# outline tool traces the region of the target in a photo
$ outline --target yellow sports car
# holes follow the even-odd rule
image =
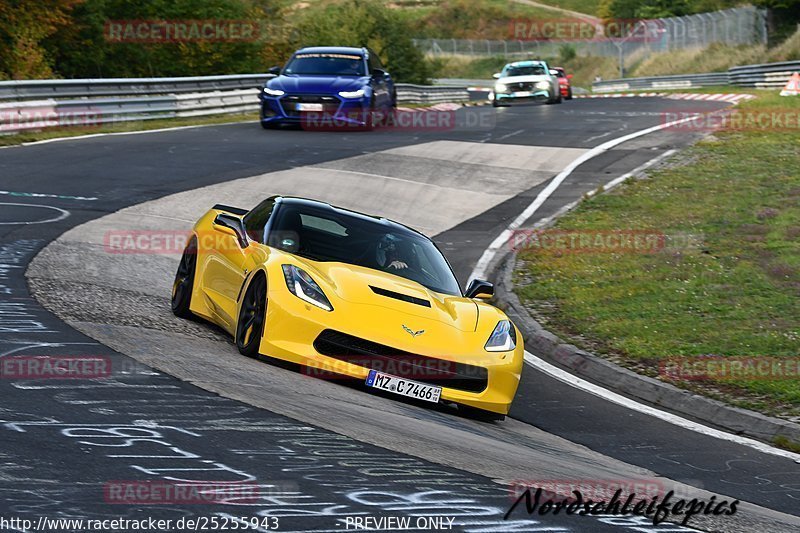
[[[216,204],[196,224],[177,271],[172,294],[172,311],[179,317],[199,316],[220,326],[233,335],[240,353],[250,356],[264,355],[300,364],[302,368],[362,380],[370,387],[428,402],[454,402],[475,417],[501,420],[507,414],[518,387],[523,361],[523,343],[520,333],[503,312],[481,300],[492,297],[494,287],[486,281],[474,280],[463,294],[447,260],[429,238],[399,223],[346,210],[318,201],[280,196],[268,198],[250,211]]]

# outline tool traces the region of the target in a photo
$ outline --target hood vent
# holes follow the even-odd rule
[[[369,285],[370,289],[375,293],[379,295],[403,301],[430,308],[432,304],[427,300],[404,294]]]

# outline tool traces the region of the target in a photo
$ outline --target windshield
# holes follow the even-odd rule
[[[519,76],[542,75],[546,74],[544,67],[540,65],[535,65],[531,66],[508,66],[504,69],[503,76],[506,77]]]
[[[358,55],[327,53],[305,53],[301,54],[296,54],[289,62],[283,71],[284,74],[348,76],[362,76],[366,75],[366,70],[363,57]]]
[[[459,296],[461,295],[458,283],[443,255],[429,239],[405,228],[387,225],[367,217],[327,208],[316,208],[312,206],[284,204],[277,213],[277,218],[269,230],[268,245],[317,261],[346,263],[374,269],[393,274],[417,282],[435,292]]]

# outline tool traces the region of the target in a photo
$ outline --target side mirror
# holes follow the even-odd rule
[[[267,72],[267,73],[275,76],[279,76],[281,73],[281,67],[277,66],[272,66],[274,67],[269,68]]]
[[[558,71],[553,69],[550,69],[549,71],[550,75],[557,76],[558,76]]]
[[[468,285],[465,296],[468,298],[477,298],[486,299],[491,298],[494,294],[494,289],[493,284],[487,281],[478,279],[474,279]]]
[[[212,225],[215,230],[232,236],[236,237],[238,243],[241,248],[245,248],[249,245],[241,219],[225,213],[220,213],[215,218]]]
[[[499,79],[501,77],[501,73],[495,73],[491,76],[495,79]]]
[[[379,80],[385,78],[387,74],[386,71],[376,68],[372,70],[371,74],[372,78]]]
[[[572,79],[573,77],[573,75],[571,74],[567,74],[567,76],[565,76],[569,79]]]

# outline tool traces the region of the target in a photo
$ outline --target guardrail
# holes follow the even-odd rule
[[[274,75],[262,74],[191,77],[153,78],[70,79],[66,80],[25,80],[0,82],[0,101],[40,100],[50,98],[69,98],[120,97],[204,92],[259,88]]]
[[[780,88],[784,86],[793,73],[800,71],[800,61],[789,61],[776,63],[739,66],[729,69],[728,73],[731,84],[748,87],[763,88]]]
[[[675,89],[724,85],[728,85],[728,72],[717,73],[695,74],[649,77],[633,78],[595,82],[592,87],[593,92],[610,92],[630,90]]]
[[[620,79],[595,82],[592,87],[593,91],[600,93],[630,90],[675,89],[696,87],[730,85],[768,89],[783,87],[794,72],[800,72],[800,60],[776,63],[760,64],[732,67],[727,72],[632,78]]]
[[[425,86],[409,84],[396,84],[398,103],[419,103],[423,104],[430,103],[459,102],[469,100],[469,94],[466,87],[462,86]]]
[[[272,76],[261,74],[173,78],[124,79],[34,80],[0,82],[0,133],[10,133],[54,127],[75,126],[88,127],[117,122],[251,112],[259,110],[258,96],[262,85]],[[409,84],[396,84],[398,102],[403,104],[416,103],[420,104],[467,101],[470,97],[466,87],[456,86],[425,86]]]

